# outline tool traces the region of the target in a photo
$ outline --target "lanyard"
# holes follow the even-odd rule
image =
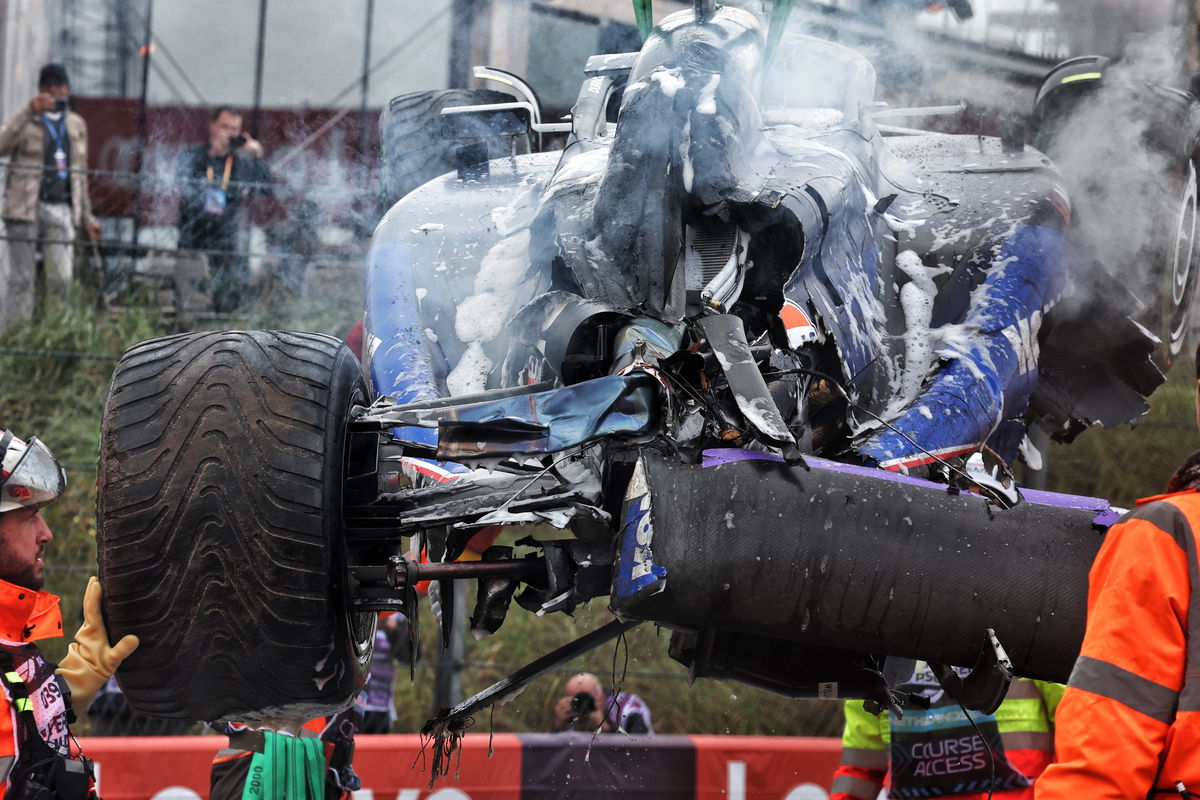
[[[222,191],[226,190],[230,179],[233,157],[231,153],[226,157],[221,186]],[[211,163],[206,169],[207,181],[211,184],[214,179],[214,172]]]
[[[67,138],[65,127],[66,115],[65,111],[56,129],[47,115],[43,113],[42,118],[45,127],[55,146],[54,161],[59,180],[67,180],[69,176],[68,167],[68,157],[66,152]]]
[[[65,152],[66,137],[65,124],[65,112],[63,117],[59,122],[57,128],[45,114],[42,115],[42,120],[56,148],[61,151]]]

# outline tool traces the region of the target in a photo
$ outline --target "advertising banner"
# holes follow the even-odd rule
[[[448,774],[430,784],[433,748],[418,735],[359,735],[353,764],[364,785],[354,800],[608,800],[643,798],[686,800],[826,800],[841,748],[838,739],[786,737],[678,736],[633,737],[614,734],[565,733],[561,734],[469,734],[451,759]],[[107,800],[207,800],[211,757],[227,742],[223,736],[83,738],[83,751],[97,762],[101,796]]]

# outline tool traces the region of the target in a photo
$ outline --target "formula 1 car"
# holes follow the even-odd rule
[[[135,710],[149,715],[275,723],[345,708],[362,683],[378,611],[417,612],[416,583],[426,580],[445,623],[454,579],[478,582],[472,627],[495,632],[513,602],[535,613],[561,612],[606,595],[615,620],[439,718],[440,731],[564,659],[645,619],[674,630],[670,652],[696,676],[740,680],[791,696],[860,697],[896,708],[888,659],[926,659],[970,708],[992,708],[1012,674],[1064,681],[1082,637],[1087,565],[1117,512],[1104,501],[1017,489],[1009,466],[1036,455],[1025,434],[1036,423],[1064,441],[1089,426],[1139,418],[1169,356],[1182,348],[1195,276],[1195,130],[1174,141],[1165,234],[1143,231],[1146,272],[1169,284],[1168,303],[1147,308],[1114,275],[1137,264],[1105,264],[1072,219],[1069,188],[1048,157],[1017,138],[929,133],[908,126],[954,108],[890,109],[875,100],[872,65],[847,47],[801,35],[769,36],[754,13],[699,1],[652,30],[640,52],[592,57],[569,123],[543,123],[535,95],[515,76],[479,67],[477,75],[502,79],[516,99],[451,105],[430,93],[393,102],[392,122],[436,133],[451,169],[402,197],[379,224],[369,255],[363,364],[331,337],[282,331],[191,333],[151,340],[128,350],[114,373],[101,433],[98,546],[110,632],[143,636],[118,677]],[[1036,109],[1046,121],[1084,105],[1102,78],[1083,62],[1052,74]],[[1184,129],[1195,109],[1190,94],[1166,94],[1164,114]],[[563,151],[522,152],[545,133],[568,133]],[[455,561],[474,538],[483,560]]]

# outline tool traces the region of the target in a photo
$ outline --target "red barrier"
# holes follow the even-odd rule
[[[569,786],[549,787],[536,783],[532,761],[523,776],[523,750],[530,748],[528,758],[546,758],[547,736],[498,734],[492,739],[493,756],[488,758],[489,738],[485,733],[466,736],[460,758],[456,756],[449,774],[429,788],[430,753],[422,754],[420,737],[413,735],[359,736],[354,766],[364,781],[356,800],[532,800],[539,797],[612,799],[614,778],[635,780],[636,771],[610,768],[610,774],[600,775],[604,763],[617,764],[622,756],[634,762],[652,751],[662,755],[678,751],[687,763],[694,753],[694,775],[677,775],[677,790],[656,796],[716,800],[825,800],[841,746],[837,739],[782,737],[679,736],[639,740],[609,735],[595,738],[579,735],[563,738],[562,760],[589,764]],[[209,766],[213,754],[225,744],[224,736],[88,738],[81,740],[84,751],[99,764],[100,791],[105,800],[202,800],[207,797]],[[639,786],[631,784],[620,792],[640,797]]]
[[[494,755],[488,759],[489,737],[483,733],[464,737],[460,758],[457,754],[450,765],[449,775],[438,779],[430,791],[431,751],[422,754],[419,735],[378,735],[357,737],[354,765],[364,784],[354,800],[521,800],[521,741],[515,734],[495,734],[492,743]]]
[[[149,800],[170,787],[181,787],[204,799],[208,794],[210,764],[213,756],[228,740],[223,736],[119,737],[93,737],[79,739],[83,752],[97,763],[100,796],[108,800]]]
[[[723,736],[691,736],[696,752],[696,800],[826,800],[834,771],[840,762],[841,739],[829,738]]]

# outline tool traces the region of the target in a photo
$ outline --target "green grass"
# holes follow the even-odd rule
[[[0,422],[22,435],[41,436],[68,467],[69,483],[65,496],[44,512],[57,535],[48,552],[48,588],[63,597],[65,628],[73,630],[78,619],[82,589],[95,564],[95,467],[101,410],[114,361],[79,354],[116,355],[140,340],[172,331],[156,312],[142,306],[102,315],[80,305],[53,306],[41,320],[0,334],[0,350],[47,351],[70,355],[0,354]],[[685,668],[666,656],[669,633],[646,623],[617,644],[606,645],[536,682],[516,699],[475,721],[475,730],[534,731],[550,729],[552,707],[566,678],[578,670],[594,671],[605,682],[642,695],[651,706],[656,730],[666,733],[713,733],[791,735],[837,735],[841,728],[839,703],[790,700],[739,684],[702,680],[689,687]],[[1136,497],[1159,492],[1176,465],[1195,448],[1193,365],[1179,364],[1168,383],[1152,399],[1153,410],[1137,428],[1125,426],[1113,431],[1088,430],[1071,446],[1052,445],[1046,453],[1052,490],[1106,497],[1128,506]],[[602,598],[578,610],[573,618],[558,613],[539,619],[515,607],[497,635],[468,643],[462,689],[469,696],[532,659],[609,620]],[[416,731],[432,713],[433,671],[438,645],[427,605],[422,616],[423,657],[412,683],[403,667],[397,685],[398,731]],[[220,323],[220,327],[277,328],[319,331],[342,336],[356,317],[337,310],[342,303],[279,303],[255,317]],[[44,647],[50,657],[60,657],[66,645],[61,639]]]

